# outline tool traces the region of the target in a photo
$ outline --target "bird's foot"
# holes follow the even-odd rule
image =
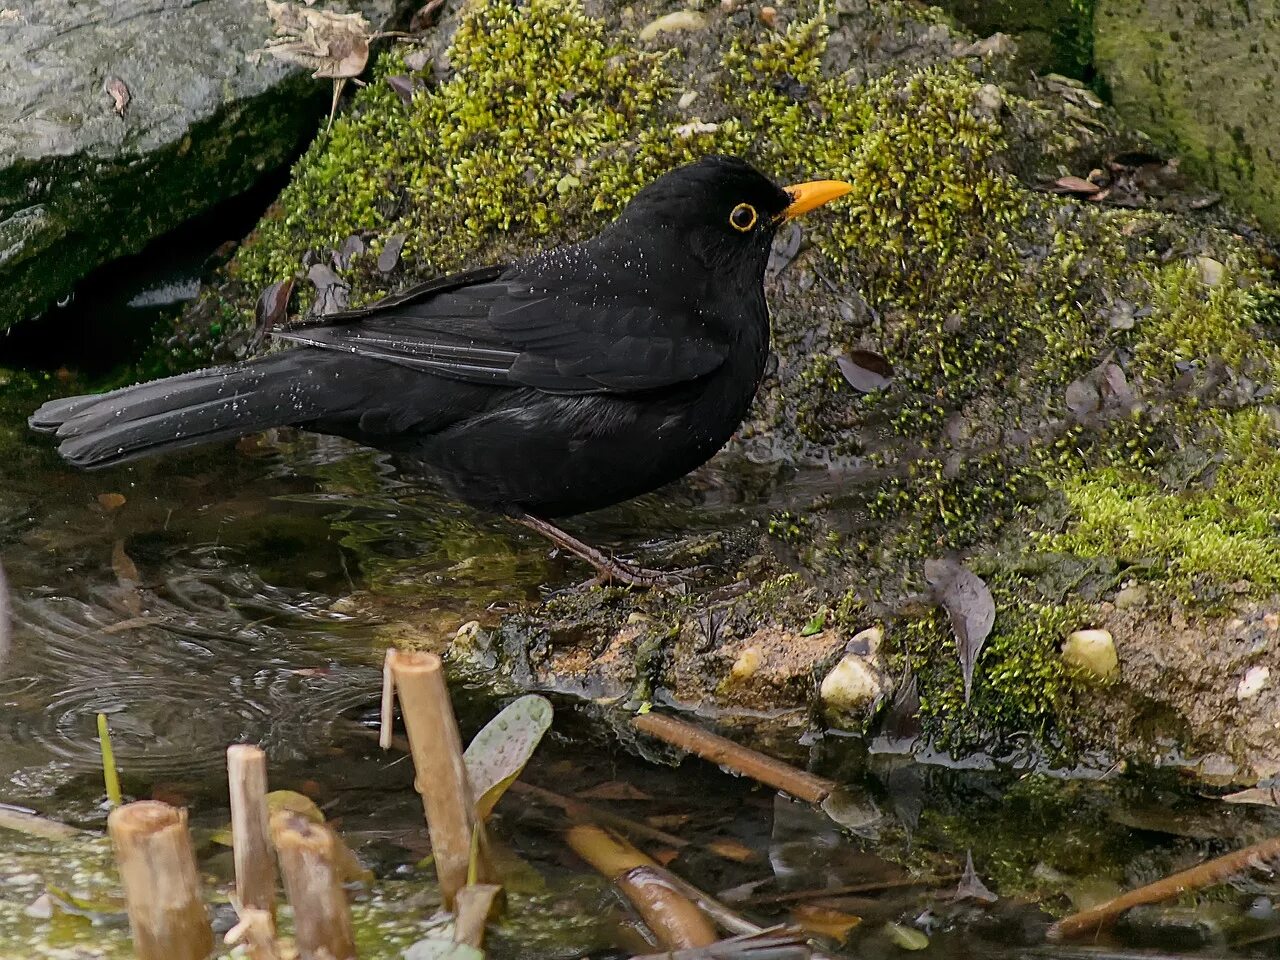
[[[616,585],[647,589],[679,590],[685,588],[689,580],[704,568],[674,571],[664,571],[647,568],[613,557],[571,535],[545,520],[525,514],[516,514],[512,519],[545,537],[557,546],[584,561],[596,571],[597,576],[581,586]]]
[[[580,586],[587,587],[617,585],[629,587],[675,591],[684,591],[691,580],[698,578],[708,570],[704,566],[668,571],[648,568],[615,558],[605,557],[605,564],[593,564],[598,574]]]

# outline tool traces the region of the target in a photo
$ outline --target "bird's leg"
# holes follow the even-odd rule
[[[569,552],[592,567],[602,583],[614,583],[638,587],[671,587],[684,583],[679,576],[657,570],[641,567],[609,556],[602,551],[576,538],[551,523],[525,513],[511,513],[511,519],[546,538],[558,547]]]

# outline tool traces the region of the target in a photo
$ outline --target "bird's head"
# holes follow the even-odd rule
[[[717,273],[741,282],[762,280],[773,237],[782,224],[849,192],[853,187],[841,181],[814,181],[783,188],[742,159],[720,156],[711,156],[673,170],[656,179],[635,195],[615,224],[632,235],[645,237],[679,256],[689,256]]]

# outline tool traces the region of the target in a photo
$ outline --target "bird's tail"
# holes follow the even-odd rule
[[[31,416],[28,424],[37,431],[55,434],[60,440],[58,452],[72,465],[90,469],[114,465],[148,456],[248,434],[271,427],[304,423],[326,413],[324,360],[313,351],[296,350],[235,364],[207,369],[116,390],[108,393],[48,401]]]

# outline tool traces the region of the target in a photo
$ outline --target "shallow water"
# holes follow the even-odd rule
[[[379,879],[356,903],[363,958],[394,957],[426,928],[436,903],[421,812],[404,756],[379,753],[369,742],[384,645],[377,623],[354,615],[342,598],[367,585],[413,597],[448,631],[490,605],[514,606],[582,578],[585,572],[521,530],[448,501],[430,486],[397,476],[379,457],[344,443],[286,435],[88,475],[64,468],[43,439],[26,437],[24,415],[60,385],[55,377],[43,391],[5,394],[0,425],[8,465],[0,502],[0,558],[9,577],[14,621],[12,647],[0,671],[0,800],[96,832],[106,820],[94,716],[107,714],[125,793],[188,806],[218,924],[228,926],[229,857],[209,836],[227,821],[223,752],[229,742],[261,742],[270,754],[272,787],[300,790],[316,799]],[[1280,831],[1280,812],[1259,807],[1226,806],[1168,778],[1109,769],[1075,781],[1003,767],[977,771],[914,763],[838,740],[815,740],[814,763],[847,786],[841,829],[825,815],[691,760],[673,771],[630,756],[572,703],[558,702],[556,725],[524,779],[565,793],[594,792],[594,802],[674,834],[688,845],[646,847],[682,875],[708,890],[763,893],[919,878],[923,886],[874,889],[826,903],[826,922],[857,920],[840,955],[875,957],[904,953],[901,926],[926,934],[932,956],[1275,956],[1280,954],[1280,883],[1260,872],[1173,905],[1134,913],[1098,946],[1045,948],[1042,933],[1053,915]],[[495,833],[504,847],[513,909],[491,946],[495,958],[623,957],[648,951],[633,919],[604,884],[565,850],[560,814],[515,794],[499,807]],[[100,838],[51,843],[0,830],[0,958],[127,956],[128,940],[106,845]],[[574,524],[585,536],[624,550],[695,527],[711,529],[812,496],[811,478],[724,461],[676,487]],[[1001,899],[987,906],[953,900],[956,878],[971,851],[978,874]],[[455,691],[465,736],[499,706],[482,686]],[[819,916],[761,904],[741,908],[761,924]],[[49,918],[27,914],[46,888],[67,893]]]

